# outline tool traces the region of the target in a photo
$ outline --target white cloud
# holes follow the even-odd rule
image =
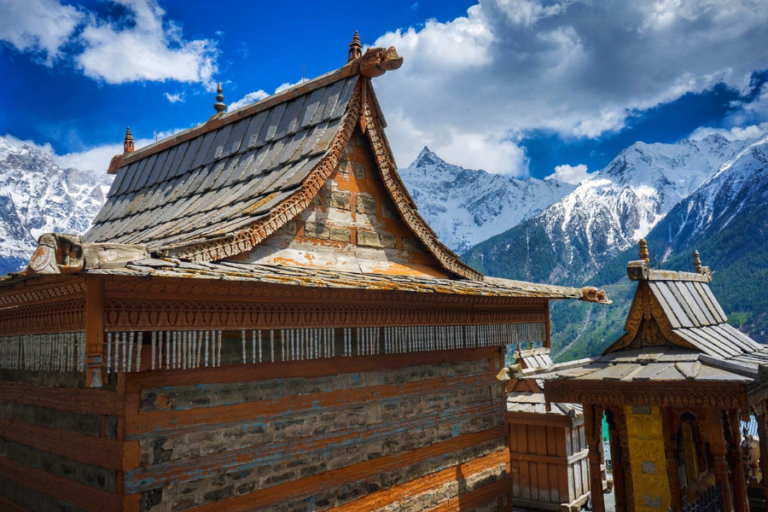
[[[232,103],[227,107],[230,112],[248,104],[256,102],[261,100],[269,96],[269,94],[262,90],[258,90],[247,94],[242,98]]]
[[[250,92],[240,99],[228,105],[228,111],[232,111],[244,106],[261,100],[271,95],[263,90],[256,91]],[[300,80],[294,83],[286,82],[277,87],[274,94],[276,94],[295,86],[303,82],[303,80]]]
[[[741,140],[758,138],[768,133],[768,83],[764,83],[754,97],[734,104],[735,110],[728,114],[722,122],[723,127],[699,127],[688,137],[695,140],[701,139],[712,134],[719,134],[731,140]]]
[[[57,0],[34,0],[14,1],[2,1],[2,14],[0,18],[0,41],[4,41],[14,47],[21,52],[30,52],[43,55],[45,64],[51,66],[54,60],[59,56],[60,48],[69,40],[78,24],[83,20],[84,14],[75,7],[60,4]]]
[[[721,81],[744,93],[748,88],[750,74],[768,64],[768,13],[763,0],[734,0],[726,3],[707,0],[628,0],[620,2],[595,2],[575,0],[481,0],[463,16],[448,22],[428,21],[422,26],[388,33],[374,41],[374,46],[396,46],[404,61],[402,68],[375,80],[375,86],[389,124],[387,131],[399,162],[410,163],[425,144],[445,158],[450,153],[462,155],[463,165],[474,168],[515,168],[511,165],[499,165],[500,153],[508,160],[516,159],[509,146],[536,129],[571,138],[593,138],[625,128],[628,117],[690,93],[705,91]],[[482,146],[462,147],[469,140],[486,142]]]
[[[182,91],[182,93],[174,93],[176,94],[167,93],[166,91],[165,95],[169,102],[172,103],[179,103],[179,102],[183,103],[185,100],[185,95]]]
[[[546,177],[547,180],[554,179],[561,182],[570,184],[577,185],[586,179],[588,179],[592,176],[588,173],[587,166],[583,164],[579,164],[575,166],[564,164],[555,167],[555,173]]]
[[[6,134],[2,136],[2,140],[0,143],[0,152],[3,149],[2,144],[3,143],[12,148],[17,149],[21,149],[25,144],[36,148],[54,157],[55,153],[50,143],[48,143],[41,145],[31,140],[20,139],[10,134]]]
[[[61,155],[51,154],[59,166],[64,167],[73,167],[82,171],[91,171],[98,174],[105,173],[109,166],[111,159],[116,155],[123,153],[123,143],[118,143],[101,145],[82,150]],[[155,142],[154,138],[139,138],[134,141],[135,148],[137,150]],[[182,131],[182,129],[174,129],[157,133],[157,139],[161,140]]]
[[[140,81],[160,81],[173,80],[181,82],[197,82],[213,87],[212,76],[217,70],[216,59],[218,53],[214,41],[204,39],[187,41],[181,37],[181,28],[173,22],[164,22],[163,18],[165,13],[154,0],[111,0],[123,5],[133,14],[133,25],[127,26],[123,23],[101,22],[95,21],[88,24],[80,36],[85,45],[84,51],[76,57],[77,64],[87,76],[113,84]]]
[[[113,84],[141,81],[174,81],[204,84],[210,90],[214,85],[212,77],[217,71],[218,52],[215,41],[207,39],[184,40],[180,26],[171,20],[165,20],[165,13],[155,0],[111,0],[112,3],[122,5],[128,14],[119,20],[98,19],[97,14],[62,4],[56,0],[7,0],[2,3],[2,15],[0,19],[0,38],[20,51],[44,54],[48,65],[56,58],[62,58],[66,54],[87,77]],[[76,43],[67,54],[63,49],[70,42]]]

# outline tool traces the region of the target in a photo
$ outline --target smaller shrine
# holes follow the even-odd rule
[[[556,411],[563,402],[582,409],[587,446],[593,511],[603,512],[605,508],[601,490],[602,430],[604,417],[609,429],[616,511],[716,510],[745,512],[749,510],[748,485],[754,486],[768,497],[768,488],[763,478],[766,463],[759,453],[768,453],[766,430],[768,415],[768,349],[727,323],[728,318],[709,287],[713,273],[701,263],[698,253],[693,251],[694,273],[652,269],[645,240],[640,240],[640,260],[628,262],[628,277],[638,283],[622,335],[599,356],[561,364],[527,367],[521,364],[510,369],[511,378],[542,389],[545,411]],[[750,422],[753,415],[759,442],[749,435],[742,438],[742,422]]]

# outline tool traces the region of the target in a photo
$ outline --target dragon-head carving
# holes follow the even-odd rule
[[[360,73],[364,76],[371,78],[381,76],[387,71],[391,71],[400,68],[403,62],[403,57],[398,54],[394,46],[387,49],[383,48],[369,48],[361,58],[360,65]]]

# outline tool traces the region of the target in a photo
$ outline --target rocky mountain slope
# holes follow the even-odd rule
[[[26,263],[37,245],[37,239],[40,234],[53,231],[76,233],[84,232],[103,203],[111,181],[111,176],[104,174],[98,177],[91,172],[82,172],[72,168],[61,169],[49,154],[33,146],[13,144],[8,138],[0,137],[0,274],[18,270]]]
[[[768,138],[742,144],[742,149],[724,164],[692,194],[673,207],[663,220],[646,236],[653,264],[658,267],[681,270],[692,270],[691,250],[699,249],[704,264],[713,269],[712,289],[729,315],[729,321],[760,342],[768,343],[768,295],[764,294],[768,283]],[[582,308],[564,305],[553,312],[556,326],[554,343],[561,347],[571,345],[560,357],[566,359],[581,357],[599,352],[622,331],[622,327],[634,287],[625,277],[626,262],[637,258],[637,246],[632,246],[601,266],[601,270],[591,279],[590,284],[608,286],[615,304],[609,308]]]
[[[494,276],[562,284],[579,284],[596,273],[603,264],[647,235],[677,203],[689,196],[718,171],[724,163],[735,158],[748,144],[743,141],[730,141],[719,135],[712,135],[700,141],[684,140],[674,144],[647,144],[639,142],[622,151],[608,166],[580,184],[575,190],[537,215],[511,229],[476,246],[464,255],[465,260],[485,273]]]
[[[414,162],[410,166],[399,171],[422,214],[439,236],[440,240],[455,251],[462,252],[482,241],[507,230],[534,215],[572,191],[576,187],[553,180],[525,179],[511,178],[478,170],[472,170],[449,164],[425,147]]]

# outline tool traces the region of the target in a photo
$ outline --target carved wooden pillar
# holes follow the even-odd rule
[[[592,508],[593,512],[605,512],[605,507],[602,487],[600,445],[602,442],[602,409],[598,406],[590,404],[584,404],[585,431],[588,448],[588,452],[590,480],[590,489],[592,501]]]
[[[625,421],[623,409],[620,406],[606,411],[609,429],[609,441],[611,453],[613,478],[613,489],[615,501],[615,508],[616,512],[627,512],[626,502],[627,496],[625,481],[625,469],[628,465],[628,461],[622,449],[620,438],[620,425]]]
[[[764,509],[768,512],[768,438],[768,402],[763,401],[756,411],[756,417],[758,428],[759,444],[760,452],[759,465],[761,473],[761,484],[766,505]]]
[[[671,500],[672,507],[676,509],[682,509],[682,495],[679,477],[679,467],[677,459],[676,446],[675,440],[677,432],[676,412],[670,408],[662,408],[661,410],[665,453]]]
[[[724,428],[721,410],[709,408],[706,410],[707,424],[707,437],[709,441],[714,461],[713,467],[717,483],[720,487],[722,492],[722,508],[723,512],[734,512],[734,507],[731,494],[731,489],[728,474],[728,467],[726,458],[727,452],[727,448]]]
[[[89,276],[86,281],[85,329],[86,357],[86,387],[100,388],[103,384],[103,374],[102,376],[104,333],[104,284],[102,279],[96,276]]]
[[[728,461],[730,466],[733,483],[734,497],[734,509],[738,512],[749,512],[748,500],[746,484],[746,479],[741,455],[740,410],[731,409],[726,412],[727,418],[727,423]]]

